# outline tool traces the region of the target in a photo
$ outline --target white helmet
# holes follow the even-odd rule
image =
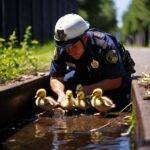
[[[89,23],[88,23],[80,16],[76,14],[68,14],[60,18],[57,22],[55,26],[55,33],[54,38],[56,42],[57,46],[64,47],[68,47],[72,45],[74,43],[78,41],[85,32],[86,31],[89,29]]]

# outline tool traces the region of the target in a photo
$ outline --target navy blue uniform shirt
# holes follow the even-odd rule
[[[65,76],[65,74],[72,70],[75,70],[81,83],[87,84],[91,84],[95,82],[100,81],[104,79],[111,79],[124,76],[126,73],[121,59],[119,53],[116,49],[116,46],[112,39],[107,35],[98,31],[89,31],[86,33],[88,37],[87,46],[83,55],[79,60],[77,60],[67,54],[67,52],[63,49],[57,48],[55,56],[53,60],[52,61],[50,71],[50,76],[59,77]]]

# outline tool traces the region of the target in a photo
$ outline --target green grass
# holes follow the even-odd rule
[[[52,60],[54,52],[54,43],[52,42],[49,43],[42,46],[40,46],[35,49],[33,49],[33,55],[37,60],[37,70],[40,71],[45,71],[49,70],[51,60]]]
[[[13,48],[11,47],[10,49],[6,47],[4,49],[0,49],[0,84],[2,84],[8,82],[12,80],[16,80],[19,77],[23,75],[35,74],[37,72],[44,72],[49,70],[50,64],[54,54],[54,42],[50,42],[42,46],[36,46],[28,47],[28,49],[23,49],[19,47],[15,48]]]
[[[17,41],[16,31],[12,31],[14,32],[6,39],[0,38],[0,85],[2,82],[2,84],[18,78],[20,78],[20,76],[30,74],[34,74],[40,71],[48,71],[49,69],[50,64],[53,57],[54,51],[54,42],[52,42],[52,41],[42,46],[41,45],[40,46],[38,41],[32,39],[31,36],[32,36],[31,31],[32,26],[28,26],[24,33],[23,40],[20,42]]]

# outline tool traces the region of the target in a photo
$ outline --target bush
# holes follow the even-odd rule
[[[17,39],[15,30],[9,37],[8,41],[2,38],[0,38],[0,83],[4,83],[7,81],[14,79],[20,75],[21,74],[23,74],[27,72],[36,72],[37,68],[36,58],[31,54],[34,53],[30,50],[33,48],[36,48],[36,45],[38,45],[38,41],[34,40],[31,40],[31,27],[29,26],[26,30],[25,32],[23,41],[19,44],[21,45],[17,47],[18,42]]]

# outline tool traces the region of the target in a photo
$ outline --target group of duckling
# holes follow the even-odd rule
[[[142,76],[141,77],[138,81],[138,85],[139,84],[143,86],[147,86],[145,87],[150,86],[150,74],[142,72]]]
[[[66,99],[59,103],[52,98],[53,97],[47,96],[46,95],[46,90],[44,89],[39,89],[36,93],[35,99],[36,97],[35,104],[39,107],[40,107],[44,110],[48,111],[56,108],[60,108],[66,111],[66,112],[72,110],[76,109],[85,110],[90,109],[88,108],[93,107],[101,113],[101,112],[105,113],[109,111],[110,109],[115,107],[115,105],[112,100],[105,96],[103,96],[103,92],[102,89],[98,88],[94,89],[91,96],[86,96],[86,95],[83,88],[81,84],[78,84],[76,88],[76,98],[74,98],[73,93],[71,90],[67,90],[66,93]]]
[[[138,84],[145,87],[147,89],[144,91],[143,98],[145,100],[150,100],[150,72],[149,74],[147,73],[142,72],[142,76],[141,77],[138,81]]]

